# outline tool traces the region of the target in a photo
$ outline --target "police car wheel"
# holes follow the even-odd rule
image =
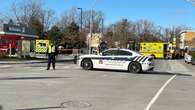
[[[86,59],[82,61],[82,68],[86,70],[88,70],[92,69],[93,66],[91,61],[88,59]]]
[[[140,73],[142,70],[140,64],[136,62],[132,62],[129,66],[129,71],[133,73]]]

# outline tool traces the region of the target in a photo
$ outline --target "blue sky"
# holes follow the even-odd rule
[[[98,10],[104,12],[105,16],[105,24],[111,24],[116,22],[123,18],[126,18],[133,21],[136,21],[140,19],[146,19],[152,21],[157,25],[160,25],[165,27],[169,27],[174,25],[179,26],[177,25],[183,24],[191,27],[195,29],[195,8],[192,4],[188,3],[184,0],[95,0],[83,0],[42,0],[44,4],[44,7],[47,8],[55,10],[57,16],[61,15],[61,14],[67,10],[72,8],[73,7],[82,7],[84,11],[85,10],[89,10],[93,6],[95,10]],[[8,10],[14,0],[0,0],[1,4],[0,11]]]

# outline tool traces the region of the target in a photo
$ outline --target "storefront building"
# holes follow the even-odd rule
[[[38,38],[35,31],[32,29],[25,26],[13,24],[0,24],[0,52],[1,54],[14,55],[29,55],[34,49],[35,39]]]

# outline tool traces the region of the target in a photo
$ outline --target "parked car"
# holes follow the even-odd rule
[[[128,49],[124,49],[112,48],[114,49],[109,49],[104,51],[99,55],[85,55],[79,56],[79,58],[78,62],[81,67],[86,70],[90,70],[94,68],[99,69],[103,69],[120,70],[125,70],[129,71],[133,73],[140,73],[138,72],[153,70],[154,68],[154,63],[153,59],[155,59],[151,56],[144,56],[134,51],[132,51]]]
[[[192,48],[188,50],[185,54],[184,58],[185,62],[189,64],[189,63],[194,64],[195,64],[195,48]]]

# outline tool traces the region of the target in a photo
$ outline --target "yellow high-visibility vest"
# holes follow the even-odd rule
[[[49,45],[48,52],[49,53],[55,53],[55,46],[53,46]]]

